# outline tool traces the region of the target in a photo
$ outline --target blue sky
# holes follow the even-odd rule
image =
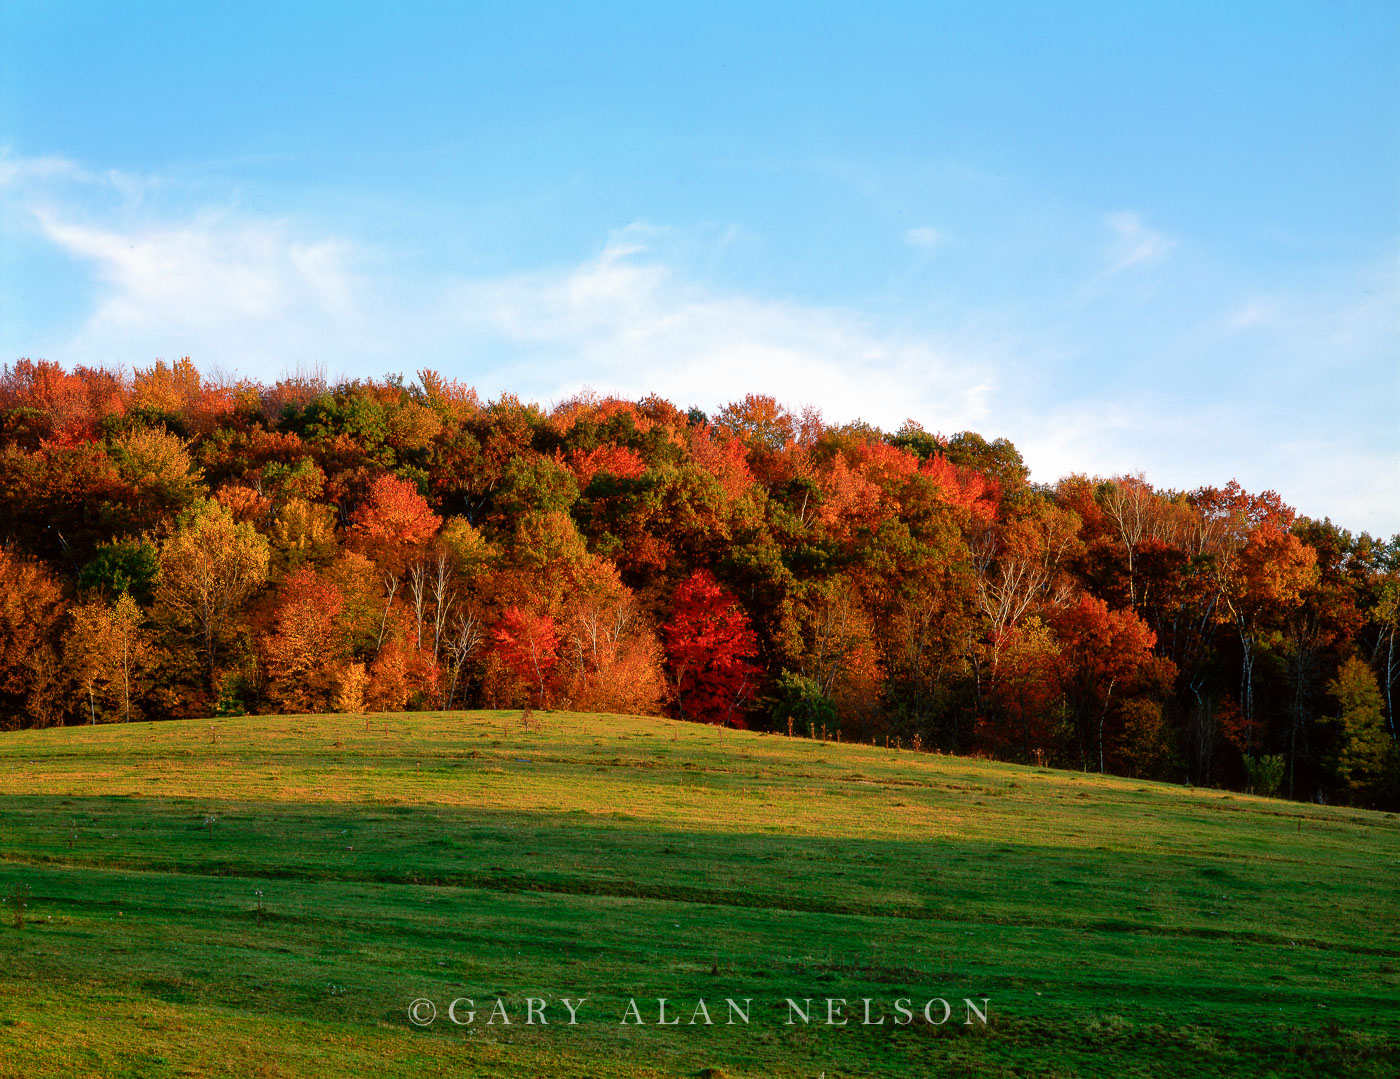
[[[0,357],[134,365],[189,354],[204,368],[271,379],[302,366],[353,377],[434,367],[479,386],[549,402],[585,386],[712,408],[752,391],[893,428],[909,416],[945,434],[966,428],[1013,439],[1037,478],[1144,471],[1158,485],[1186,488],[1237,478],[1249,488],[1275,488],[1304,512],[1386,535],[1400,530],[1400,12],[1396,3],[542,4],[106,5],[8,0],[0,15]]]

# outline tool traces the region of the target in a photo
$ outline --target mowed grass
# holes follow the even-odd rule
[[[527,730],[516,713],[261,717],[0,734],[0,891],[32,890],[25,928],[0,925],[0,1076],[1079,1076],[1400,1074],[1400,822],[1393,816],[1079,774],[626,717],[548,713]],[[951,1001],[948,1023],[895,1025],[895,999]],[[419,997],[436,1002],[439,1019],[426,1029],[409,1024],[408,1004]],[[476,1022],[454,1027],[446,1005],[459,996],[476,1001]],[[963,998],[990,998],[990,1023],[966,1025]],[[786,998],[812,999],[812,1025],[788,1024]],[[847,1026],[825,1026],[826,998],[846,998]],[[729,1024],[725,998],[751,999],[749,1024]],[[525,1024],[527,997],[545,998],[548,1026]],[[571,1027],[560,998],[587,998]],[[513,1023],[485,1023],[498,996]],[[619,1023],[633,997],[647,1025]],[[660,996],[680,1025],[655,1024]],[[702,998],[716,1024],[690,1023]],[[862,998],[884,1025],[862,1025]]]

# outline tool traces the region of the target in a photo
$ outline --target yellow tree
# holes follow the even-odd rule
[[[150,637],[143,627],[144,614],[129,593],[123,593],[111,607],[99,600],[74,607],[71,613],[71,624],[64,651],[65,664],[87,694],[90,719],[96,723],[96,698],[110,701],[119,712],[123,721],[129,722],[133,715],[136,678],[149,664],[153,651]]]
[[[335,511],[333,507],[298,498],[289,498],[278,510],[269,532],[276,563],[290,573],[306,562],[323,563],[333,558],[337,552],[335,533]]]
[[[157,611],[173,628],[192,637],[202,655],[208,686],[213,689],[218,659],[231,633],[239,607],[266,581],[269,556],[268,542],[248,523],[236,523],[228,509],[211,499],[195,505],[161,551],[160,576],[155,599]]]
[[[827,581],[807,586],[798,610],[804,633],[804,652],[799,673],[814,682],[822,694],[835,703],[843,723],[865,720],[878,699],[881,676],[873,634],[873,623],[855,586],[842,575],[835,575]]]
[[[599,559],[581,577],[577,591],[565,607],[560,622],[560,662],[565,690],[573,707],[585,711],[655,714],[665,693],[660,646],[635,597],[620,580],[613,564]]]
[[[50,642],[52,633],[62,614],[63,604],[59,585],[41,564],[21,556],[8,547],[0,547],[0,729],[25,725],[44,726],[54,718],[55,708],[56,659]]]
[[[186,442],[160,428],[138,428],[113,438],[109,451],[119,476],[131,488],[126,508],[142,527],[148,527],[163,519],[167,520],[183,510],[204,493],[202,476],[191,460]]]

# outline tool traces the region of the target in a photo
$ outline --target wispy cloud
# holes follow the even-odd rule
[[[835,420],[860,418],[893,426],[913,415],[932,428],[952,431],[984,422],[996,378],[993,360],[966,341],[883,330],[855,311],[740,295],[704,284],[664,256],[674,232],[641,222],[616,231],[596,255],[575,266],[486,278],[422,276],[347,238],[318,234],[291,221],[249,215],[228,207],[164,216],[149,212],[95,214],[36,199],[28,210],[38,236],[89,268],[97,286],[95,304],[71,333],[44,344],[48,355],[72,363],[146,363],[158,356],[192,355],[201,364],[267,378],[309,362],[352,375],[434,366],[474,382],[487,394],[507,390],[548,400],[588,387],[631,395],[655,392],[709,409],[752,392],[768,392],[790,403],[826,406]]]
[[[1132,267],[1160,261],[1175,245],[1175,241],[1163,233],[1147,227],[1136,212],[1124,211],[1107,215],[1105,222],[1116,237],[1111,258],[1111,264],[1105,276],[1119,273]]]
[[[931,250],[944,242],[944,235],[936,229],[929,226],[919,226],[908,230],[904,235],[904,242],[911,247],[923,250]]]
[[[374,333],[361,316],[368,283],[356,275],[354,246],[332,237],[305,238],[284,223],[247,221],[212,211],[178,223],[150,223],[124,228],[77,223],[45,208],[34,213],[42,234],[61,251],[91,265],[100,286],[97,304],[74,334],[59,344],[61,358],[97,362],[117,360],[142,363],[157,355],[214,353],[214,362],[245,367],[280,354],[283,363],[325,358],[326,351],[344,348]]]
[[[616,233],[598,256],[568,270],[453,284],[445,301],[449,331],[486,348],[516,353],[514,362],[491,374],[514,384],[538,382],[538,371],[552,372],[554,384],[545,391],[559,396],[584,385],[631,394],[656,391],[687,404],[718,405],[750,392],[765,392],[792,402],[827,406],[838,419],[862,418],[893,425],[916,413],[928,425],[951,430],[985,420],[996,373],[991,359],[962,344],[882,331],[855,312],[729,294],[700,284],[652,254],[633,228]]]
[[[146,192],[161,182],[157,178],[115,169],[94,171],[70,159],[55,155],[31,156],[17,155],[7,147],[0,147],[0,192],[11,192],[27,203],[42,203],[66,189],[81,188],[102,188],[129,202],[139,201]]]
[[[1094,342],[1034,326],[1024,311],[1000,308],[971,313],[961,326],[939,326],[838,307],[747,294],[715,285],[694,269],[726,235],[710,226],[704,236],[642,223],[617,230],[587,259],[529,272],[477,277],[425,271],[356,238],[202,199],[164,198],[160,179],[90,172],[62,159],[0,160],[0,195],[25,218],[34,238],[85,267],[94,301],[72,323],[44,341],[0,341],[0,346],[68,362],[145,364],[158,356],[192,355],[202,366],[269,379],[309,362],[337,375],[373,375],[432,367],[467,380],[490,396],[507,390],[549,402],[586,387],[633,396],[656,391],[678,403],[710,409],[751,392],[769,393],[791,405],[814,404],[835,422],[861,418],[891,429],[910,416],[945,434],[968,428],[1012,438],[1041,482],[1073,470],[1104,474],[1145,469],[1154,482],[1185,488],[1237,478],[1251,487],[1275,487],[1306,512],[1374,531],[1394,531],[1400,488],[1397,455],[1374,436],[1303,414],[1281,378],[1250,380],[1248,399],[1216,385],[1208,400],[1188,384],[1172,400],[1144,385],[1065,389]],[[1287,296],[1246,289],[1193,327],[1183,348],[1202,354],[1237,355],[1247,332],[1271,357],[1290,356],[1299,371],[1311,353],[1351,359],[1360,381],[1394,337],[1393,268],[1355,291],[1368,298],[1349,306],[1335,296]],[[1117,239],[1110,275],[1163,258],[1174,243],[1130,213],[1107,218]]]
[[[1325,357],[1328,367],[1334,367],[1385,351],[1392,361],[1400,348],[1400,299],[1395,265],[1389,259],[1383,264],[1365,265],[1328,273],[1330,292],[1315,281],[1313,287],[1271,291],[1253,290],[1227,308],[1210,328],[1227,337],[1247,334],[1270,342],[1276,356],[1294,358],[1303,363]]]
[[[1274,489],[1303,513],[1316,518],[1327,517],[1344,527],[1386,537],[1400,530],[1394,507],[1400,504],[1400,454],[1360,444],[1342,432],[1331,434],[1308,428],[1284,436],[1265,414],[1208,401],[1163,410],[1132,402],[1101,399],[1066,403],[1047,411],[1023,413],[1011,421],[1018,433],[1016,444],[1032,467],[1032,480],[1049,483],[1072,472],[1106,476],[1144,471],[1157,487],[1187,490],[1237,479],[1248,490]]]

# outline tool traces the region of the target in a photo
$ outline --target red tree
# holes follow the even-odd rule
[[[1035,753],[1051,750],[1056,706],[1060,697],[1060,649],[1050,630],[1039,618],[1033,616],[1018,625],[1006,628],[994,645],[999,660],[991,686],[991,694],[1000,706],[1005,724],[988,723],[986,731],[996,749],[1020,753],[1023,759],[1032,760]]]
[[[413,485],[392,475],[386,474],[378,477],[370,484],[368,497],[355,511],[351,520],[352,531],[359,536],[365,547],[381,560],[391,562],[398,568],[408,555],[410,548],[423,545],[436,533],[443,520],[432,512],[427,502]]]
[[[320,577],[310,568],[305,567],[288,576],[283,583],[275,618],[276,630],[265,639],[264,645],[269,681],[269,695],[288,712],[320,712],[329,708],[338,670],[345,653],[342,624],[343,596],[334,583]]]
[[[542,707],[546,705],[553,674],[558,663],[558,642],[553,619],[546,615],[530,614],[512,605],[492,631],[498,657],[508,670],[535,695],[537,706]]]
[[[1096,742],[1099,770],[1106,771],[1105,729],[1116,694],[1120,697],[1136,676],[1151,663],[1155,634],[1130,610],[1111,611],[1102,600],[1082,593],[1077,602],[1056,613],[1054,623],[1059,639],[1062,664],[1062,684],[1075,719],[1082,757],[1087,757],[1089,743]],[[1167,660],[1157,662],[1170,667],[1173,675],[1176,669]]]
[[[757,639],[747,616],[733,596],[723,589],[707,569],[693,573],[677,590],[672,605],[672,618],[662,627],[666,657],[673,676],[681,716],[706,722],[743,724],[739,709],[751,694],[757,670],[751,661],[757,654]]]

